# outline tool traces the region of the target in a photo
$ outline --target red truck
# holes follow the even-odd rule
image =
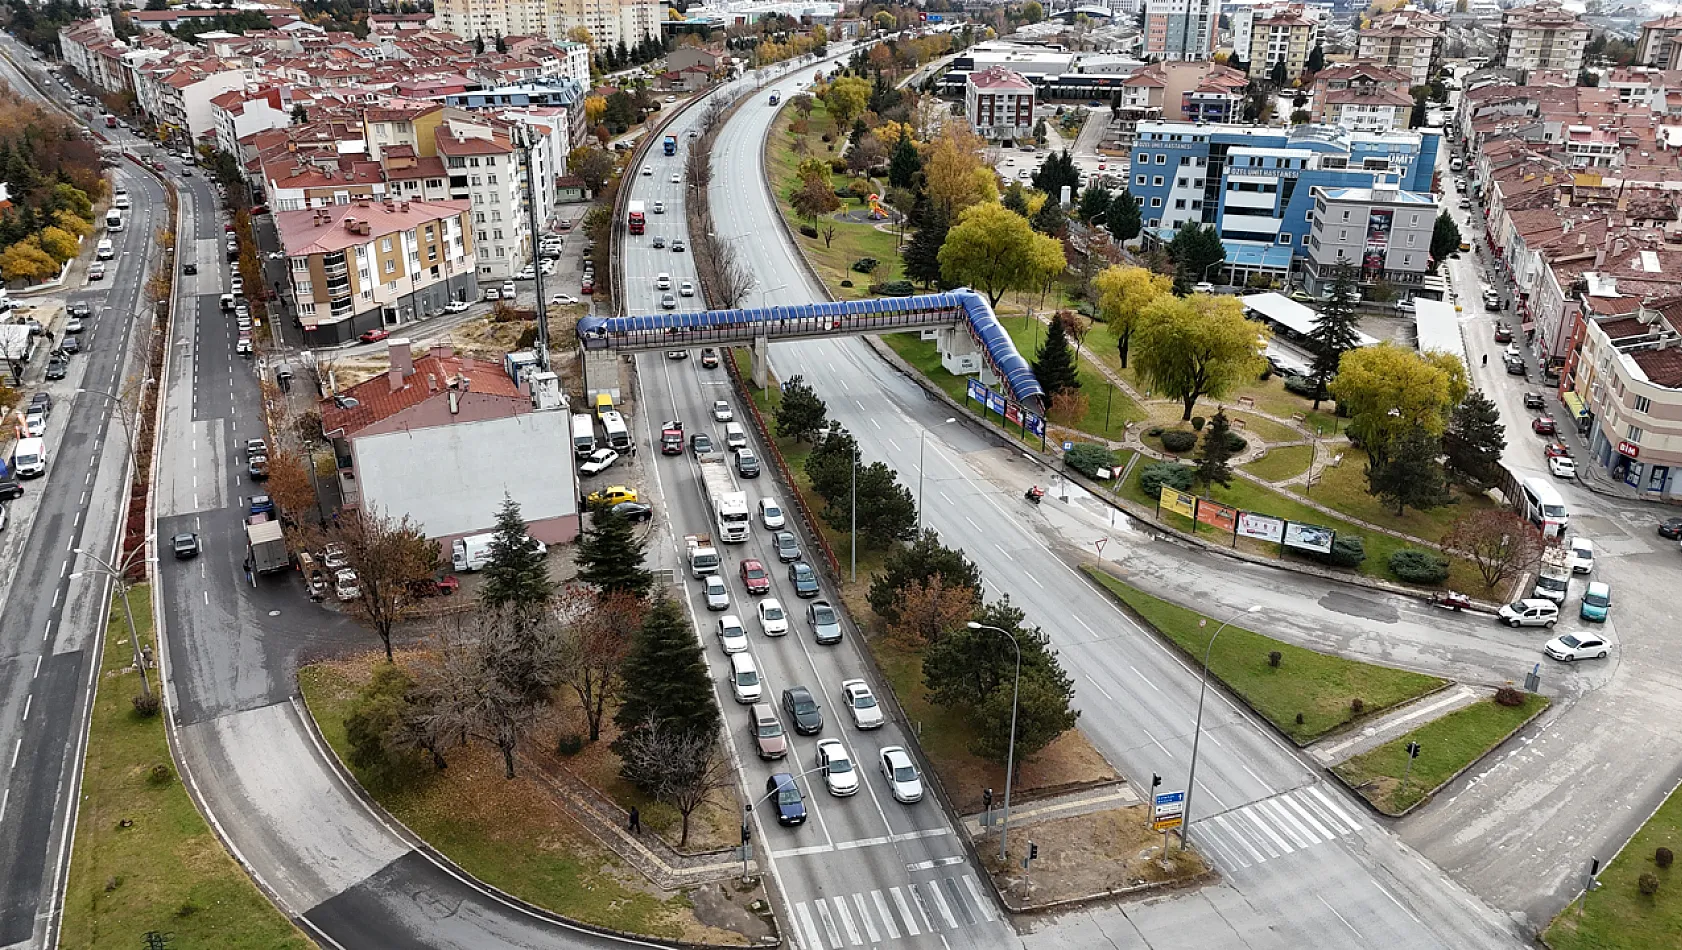
[[[104,123],[107,128],[115,128],[117,125],[117,119],[115,115],[111,114],[106,114],[104,117]]]
[[[670,421],[663,424],[661,435],[661,454],[666,455],[679,455],[683,454],[684,430],[681,421]]]
[[[633,200],[628,202],[628,224],[629,234],[640,235],[644,233],[646,220],[645,213],[645,203],[640,200]]]

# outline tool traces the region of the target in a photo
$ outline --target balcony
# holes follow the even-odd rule
[[[338,263],[334,264],[324,264],[323,269],[324,276],[331,282],[336,280],[342,281],[348,278],[348,267],[342,260]]]

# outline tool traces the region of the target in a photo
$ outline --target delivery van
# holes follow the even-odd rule
[[[115,255],[113,243],[111,239],[108,238],[99,240],[96,247],[96,260],[109,260],[113,259]]]
[[[586,413],[578,413],[571,416],[571,425],[572,443],[575,454],[578,458],[586,458],[596,449],[596,442],[593,421],[590,415]]]
[[[615,411],[614,403],[611,395],[607,393],[599,393],[595,400],[595,407],[598,418],[603,417],[605,413]]]
[[[489,561],[491,550],[491,544],[495,537],[494,533],[487,532],[458,539],[452,542],[451,551],[452,568],[458,572],[473,572],[483,569]],[[548,551],[542,541],[537,541],[537,552],[540,557],[545,556]]]
[[[13,471],[20,478],[30,478],[42,476],[46,473],[47,458],[45,440],[37,437],[19,439],[15,446],[12,462]]]
[[[623,452],[631,447],[631,440],[627,426],[621,414],[617,412],[611,412],[603,414],[603,426],[608,446],[618,451]]]

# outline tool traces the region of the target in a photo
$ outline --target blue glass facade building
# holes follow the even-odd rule
[[[1216,225],[1231,259],[1261,256],[1278,262],[1287,248],[1292,259],[1305,257],[1314,206],[1313,188],[1388,187],[1411,192],[1431,192],[1440,139],[1437,133],[1427,130],[1385,133],[1354,132],[1340,127],[1301,125],[1291,129],[1178,122],[1141,121],[1132,150],[1128,186],[1140,205],[1144,226],[1165,241],[1185,221]]]

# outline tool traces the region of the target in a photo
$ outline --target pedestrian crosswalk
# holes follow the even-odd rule
[[[1197,820],[1192,832],[1192,844],[1214,855],[1217,863],[1229,869],[1251,867],[1359,831],[1361,827],[1352,808],[1318,785],[1300,788],[1211,817]]]
[[[877,946],[883,942],[936,934],[999,919],[997,911],[972,873],[829,897],[818,897],[792,903],[796,945],[803,950],[841,950],[846,947]]]

